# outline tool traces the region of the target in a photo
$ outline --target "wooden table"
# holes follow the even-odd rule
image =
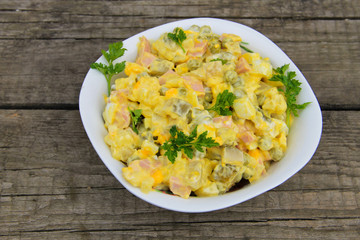
[[[254,1],[209,0],[108,1],[0,0],[0,216],[0,239],[234,239],[304,238],[309,239],[359,239],[360,233],[360,77],[360,0]],[[191,17],[217,17],[245,24],[263,33],[281,47],[305,74],[321,105],[324,125],[321,142],[311,161],[297,174],[280,186],[247,202],[225,209],[209,213],[189,214],[168,211],[149,204],[133,196],[112,176],[94,151],[83,129],[78,110],[78,98],[81,85],[91,63],[99,57],[101,49],[106,49],[109,43],[127,38],[142,31],[161,24]]]

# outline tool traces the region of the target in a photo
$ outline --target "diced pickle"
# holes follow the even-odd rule
[[[150,75],[146,72],[141,72],[143,73],[139,73],[136,77],[136,81],[139,81],[140,78],[145,76],[149,76]]]
[[[246,95],[245,91],[241,88],[237,88],[235,89],[234,90],[234,94],[236,97],[237,98],[241,98],[245,96],[246,96]]]
[[[234,42],[232,41],[234,40],[228,37],[226,39],[225,37],[222,41],[222,47],[225,48],[226,48],[226,44],[230,42]]]
[[[205,25],[199,28],[201,29],[199,31],[200,35],[210,35],[211,33],[211,27],[206,25]]]
[[[179,95],[182,96],[186,96],[187,92],[186,88],[181,87],[181,88],[178,89]]]
[[[185,117],[188,113],[191,108],[191,104],[183,100],[175,98],[172,98],[168,100],[168,104],[172,105],[172,112],[173,112],[182,117]]]
[[[261,150],[267,151],[271,149],[272,147],[272,141],[270,137],[265,137],[267,136],[263,137],[259,140],[259,145],[258,145]]]
[[[233,84],[237,81],[238,77],[237,73],[233,70],[229,70],[225,72],[224,77],[227,82],[231,84]]]
[[[219,53],[221,49],[221,42],[219,40],[215,39],[214,39],[212,40],[211,40],[209,44],[209,48],[211,52],[211,53],[216,54],[214,53]]]
[[[150,66],[150,73],[157,76],[162,75],[168,71],[172,69],[173,69],[174,65],[172,62],[165,60],[161,59],[157,59],[153,61]]]
[[[192,71],[198,69],[200,66],[201,68],[202,62],[200,60],[196,59],[191,59],[187,62],[187,66],[190,71]]]
[[[169,89],[163,86],[163,87],[160,88],[160,95],[165,96],[166,93]]]
[[[200,31],[200,27],[197,25],[193,25],[188,29],[195,32],[199,32]]]
[[[278,161],[282,158],[284,154],[281,148],[279,147],[275,147],[271,149],[270,152],[270,156],[271,156],[273,160]]]

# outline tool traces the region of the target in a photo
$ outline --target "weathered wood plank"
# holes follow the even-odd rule
[[[100,55],[100,49],[107,49],[107,44],[116,40],[85,40],[60,39],[56,40],[0,40],[0,89],[0,106],[5,107],[47,107],[55,107],[66,104],[73,105],[78,104],[78,97],[82,82],[89,68],[90,63],[96,60]],[[360,102],[357,95],[360,91],[360,47],[359,43],[349,42],[345,44],[341,43],[317,42],[280,42],[279,45],[303,72],[315,92],[322,107],[328,108],[351,109],[360,108]]]
[[[318,220],[308,219],[297,221],[292,220],[278,221],[280,220],[247,223],[226,221],[218,222],[207,222],[193,223],[189,222],[163,223],[151,225],[147,225],[137,224],[133,226],[127,222],[126,216],[123,220],[105,221],[98,219],[99,224],[107,224],[107,229],[101,229],[95,224],[95,228],[89,228],[84,224],[85,220],[78,220],[78,223],[59,229],[40,230],[30,231],[25,230],[11,233],[2,239],[105,239],[202,239],[302,239],[358,239],[359,233],[357,228],[359,223],[359,219],[342,220],[344,219],[328,219]],[[137,217],[140,218],[150,214],[145,213]],[[162,217],[162,214],[150,215],[151,217],[158,216]]]
[[[98,239],[136,239],[140,237],[152,239],[167,238],[189,239],[190,238],[211,237],[219,239],[227,239],[235,237],[265,239],[279,237],[285,238],[334,239],[356,238],[359,234],[360,214],[360,163],[358,159],[360,152],[360,144],[358,140],[360,133],[359,111],[323,111],[324,122],[323,135],[318,150],[307,166],[284,184],[251,200],[230,208],[210,213],[194,214],[177,213],[161,209],[146,203],[127,192],[111,175],[93,150],[82,127],[78,111],[48,110],[0,110],[0,117],[0,185],[0,236],[10,239],[33,239],[41,236],[42,239],[70,239],[75,238]]]
[[[9,22],[0,23],[0,39],[62,39],[66,38],[85,39],[125,39],[135,34],[156,26],[183,19],[181,18],[144,18],[140,16],[131,17],[129,16],[108,16],[105,21],[102,17],[92,17],[88,20],[81,18],[77,21],[71,22],[67,21],[61,22]],[[359,25],[360,19],[334,19],[326,20],[320,19],[299,20],[278,18],[266,19],[257,18],[251,19],[229,18],[229,20],[249,26],[261,32],[274,41],[279,42],[289,41],[302,42],[324,41],[329,42],[359,42]]]
[[[358,239],[360,235],[360,164],[359,160],[360,111],[323,111],[324,126],[323,135],[317,152],[307,166],[284,184],[247,202],[222,210],[210,213],[188,214],[167,211],[146,203],[132,195],[118,183],[102,163],[91,146],[82,127],[78,110],[0,110],[0,239],[202,239],[267,239],[271,238],[342,239]],[[144,30],[164,23],[191,17],[215,17],[227,19],[245,24],[263,33],[280,46],[301,69],[316,93],[322,107],[328,109],[359,109],[360,76],[360,1],[345,0],[269,1],[194,0],[118,1],[93,1],[16,0],[0,2],[0,108],[76,108],[80,87],[90,63],[99,57],[100,49],[105,49],[110,42],[124,39]]]
[[[360,16],[360,5],[359,1],[349,0],[330,0],[318,1],[314,0],[302,1],[290,1],[274,0],[268,1],[254,0],[245,2],[240,0],[209,0],[205,1],[195,0],[185,0],[180,2],[176,0],[136,1],[72,1],[34,0],[30,1],[26,0],[15,0],[13,1],[4,1],[0,3],[0,10],[10,13],[3,16],[2,21],[24,21],[28,20],[41,22],[41,18],[45,21],[66,21],[76,20],[78,15],[93,16],[119,16],[119,15],[162,18],[168,18],[179,17],[183,18],[194,17],[205,17],[209,16],[225,18],[239,17],[244,18],[275,18],[279,17],[296,18],[355,18]],[[26,18],[29,11],[39,14],[40,18]]]

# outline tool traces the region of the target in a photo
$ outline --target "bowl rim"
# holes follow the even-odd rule
[[[280,185],[300,170],[310,161],[316,150],[320,141],[322,130],[322,115],[319,103],[314,93],[306,79],[294,63],[277,45],[264,35],[254,29],[240,23],[234,22],[227,20],[215,18],[191,18],[167,23],[146,30],[130,37],[123,41],[125,48],[136,40],[135,47],[140,36],[159,36],[165,32],[171,31],[176,27],[189,27],[194,24],[200,25],[209,25],[213,30],[215,28],[236,29],[231,32],[225,30],[220,33],[228,33],[245,32],[250,35],[258,38],[258,41],[263,41],[261,44],[271,49],[276,56],[269,60],[275,68],[274,59],[280,58],[278,62],[285,59],[290,65],[289,70],[297,72],[297,79],[302,83],[302,87],[306,92],[302,91],[299,96],[305,95],[302,97],[311,101],[310,107],[302,111],[299,118],[302,119],[305,114],[308,119],[310,115],[314,118],[311,143],[309,148],[302,151],[303,160],[295,163],[292,169],[285,170],[284,175],[275,177],[271,173],[276,170],[274,166],[269,169],[268,175],[251,184],[233,192],[229,192],[223,195],[211,197],[191,197],[188,199],[183,199],[177,196],[169,195],[153,191],[146,194],[141,192],[140,189],[132,186],[123,178],[120,170],[124,165],[119,161],[112,158],[108,147],[108,153],[104,153],[103,138],[101,143],[95,133],[93,128],[94,122],[90,121],[90,116],[96,117],[94,114],[94,107],[90,106],[88,101],[94,94],[90,91],[95,87],[90,85],[90,78],[103,78],[101,74],[90,68],[85,77],[80,91],[79,100],[79,111],[84,128],[92,145],[100,158],[109,170],[115,177],[129,192],[143,200],[156,206],[170,210],[181,212],[196,213],[214,211],[229,207],[251,199]],[[120,60],[126,59],[128,54],[134,55],[134,49],[129,49]],[[98,87],[105,94],[104,87],[106,81],[98,81],[102,83]],[[105,62],[104,56],[102,56],[95,62]],[[280,162],[286,158],[286,154],[284,159],[274,165],[283,165]],[[99,130],[100,134],[104,134],[104,129]],[[257,189],[262,189],[255,191],[253,186],[258,186]],[[259,54],[264,58],[267,54]],[[254,52],[259,52],[255,46]],[[242,37],[242,33],[237,33]],[[93,101],[93,104],[99,104]],[[252,46],[252,42],[248,41]]]

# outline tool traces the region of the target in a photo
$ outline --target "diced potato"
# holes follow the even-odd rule
[[[215,196],[219,195],[219,191],[216,183],[208,180],[207,182],[208,183],[202,186],[202,187],[195,191],[195,194],[200,197],[204,197]]]
[[[272,113],[277,114],[282,114],[286,111],[287,107],[286,101],[284,96],[278,92],[277,88],[274,87],[264,92],[265,97],[266,97],[264,102],[262,106],[263,110],[264,110],[272,114]]]
[[[247,119],[251,120],[255,118],[256,112],[255,108],[254,107],[251,103],[249,99],[245,97],[243,97],[235,100],[233,105],[236,115],[240,118]]]
[[[222,163],[225,164],[229,164],[238,166],[242,166],[244,164],[244,160],[243,151],[240,150],[234,147],[226,147],[223,149],[222,158]]]

